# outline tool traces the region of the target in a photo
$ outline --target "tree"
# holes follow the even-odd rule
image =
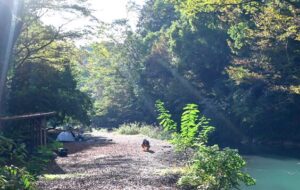
[[[89,124],[90,121],[89,116],[92,106],[91,101],[87,95],[77,89],[77,85],[70,67],[69,60],[64,60],[57,65],[52,66],[47,62],[40,63],[38,62],[27,62],[23,65],[17,68],[11,84],[10,95],[8,102],[9,106],[9,113],[14,115],[30,113],[56,111],[58,114],[59,124],[69,117],[76,121],[76,120],[84,124]]]
[[[287,135],[282,135],[282,131],[296,131],[296,117],[299,107],[294,103],[299,101],[299,92],[298,94],[299,83],[297,75],[299,71],[297,64],[299,57],[299,16],[297,13],[299,10],[299,1],[248,1],[244,0],[236,1],[213,1],[205,0],[201,1],[188,0],[184,1],[172,1],[184,19],[187,19],[192,31],[208,27],[213,39],[221,35],[214,35],[212,32],[222,32],[224,37],[222,49],[215,45],[215,50],[221,50],[230,48],[231,52],[227,54],[228,61],[225,67],[221,68],[220,73],[227,73],[222,77],[218,77],[215,72],[208,75],[219,81],[213,85],[213,93],[234,122],[239,126],[244,126],[244,130],[252,138],[263,138],[286,139]],[[185,56],[180,55],[179,57],[188,58],[192,58],[191,61],[183,61],[188,65],[195,60],[191,55]],[[206,70],[198,67],[197,74]],[[214,46],[209,43],[209,47],[204,47],[205,51]],[[194,49],[200,46],[193,43],[188,45],[195,45]],[[202,58],[205,63],[209,63],[210,59],[206,60]],[[289,138],[298,138],[292,134]],[[186,46],[179,53],[185,52]],[[205,72],[200,75],[205,77]],[[210,38],[204,37],[204,41]],[[192,40],[186,39],[186,43]],[[215,67],[212,71],[217,71]],[[226,60],[222,58],[218,60]]]
[[[174,6],[170,3],[164,0],[148,0],[140,11],[140,13],[138,25],[138,33],[144,36],[157,32],[164,28],[169,28],[173,21],[174,21],[178,19],[178,15],[179,14],[175,13],[175,9]]]
[[[10,114],[24,114],[36,112],[55,111],[59,112],[59,123],[68,118],[71,118],[85,124],[90,122],[89,116],[92,106],[91,101],[88,96],[77,89],[77,83],[74,76],[74,65],[78,64],[81,60],[76,53],[77,49],[73,44],[72,39],[80,37],[81,33],[78,31],[69,32],[64,30],[65,25],[62,25],[58,28],[43,23],[41,19],[48,11],[63,11],[79,15],[87,16],[91,16],[90,10],[81,4],[84,2],[79,0],[71,4],[66,1],[52,1],[48,2],[34,1],[25,1],[23,8],[20,13],[21,24],[19,37],[17,39],[11,62],[13,63],[9,73],[9,79],[7,82],[7,112]]]

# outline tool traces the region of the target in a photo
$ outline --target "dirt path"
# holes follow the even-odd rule
[[[131,136],[123,135],[118,135],[111,133],[93,133],[92,138],[86,142],[78,142],[64,145],[70,150],[69,156],[64,158],[58,157],[50,168],[50,172],[55,175],[47,175],[38,182],[39,189],[56,190],[60,189],[71,190],[81,190],[85,189],[94,190],[130,190],[134,189],[141,190],[159,189],[163,190],[168,189],[176,189],[175,185],[177,177],[173,175],[163,175],[165,171],[178,164],[175,159],[172,148],[169,144],[163,141],[147,138],[150,141],[152,153],[144,152],[141,149],[141,142],[146,137],[138,135]]]

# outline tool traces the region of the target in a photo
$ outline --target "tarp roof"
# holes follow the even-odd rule
[[[0,117],[0,121],[5,121],[16,120],[29,119],[40,118],[45,117],[52,116],[56,114],[56,112],[47,112],[45,113],[38,113],[32,114],[22,115],[14,116]]]

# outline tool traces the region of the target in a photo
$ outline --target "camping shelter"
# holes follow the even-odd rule
[[[0,128],[5,127],[8,122],[22,121],[22,123],[27,123],[27,125],[18,125],[18,127],[24,127],[24,130],[29,130],[30,133],[32,137],[29,143],[33,146],[32,148],[39,146],[47,145],[47,118],[52,117],[57,114],[55,113],[57,112],[49,112],[45,113],[39,113],[24,115],[13,116],[5,117],[0,117]]]
[[[58,135],[56,140],[62,142],[74,142],[75,140],[75,138],[73,134],[69,131],[65,131],[60,133],[58,134],[60,135]]]

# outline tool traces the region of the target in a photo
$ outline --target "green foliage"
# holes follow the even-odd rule
[[[163,140],[170,139],[170,133],[166,131],[164,131],[160,128],[156,126],[152,125],[145,124],[143,123],[139,123],[135,122],[135,123],[122,124],[116,131],[121,134],[132,135],[141,134],[147,136],[151,138],[159,139]]]
[[[171,141],[177,150],[186,152],[187,149],[193,149],[195,152],[192,159],[189,163],[187,172],[179,179],[178,184],[179,185],[189,189],[198,189],[217,190],[221,189],[228,190],[235,188],[238,189],[242,182],[247,185],[254,185],[255,181],[251,176],[242,171],[246,163],[236,150],[226,148],[221,151],[217,145],[211,146],[207,146],[208,138],[210,134],[214,131],[214,127],[209,125],[209,120],[204,116],[199,117],[200,112],[197,105],[193,104],[188,104],[184,107],[184,111],[181,117],[181,124],[179,132],[175,132],[168,126],[165,125],[169,123],[163,123],[166,130],[173,131]],[[157,106],[159,113],[158,120],[170,120],[171,116],[164,107],[164,105],[161,101],[157,101]]]
[[[188,187],[191,189],[201,189],[214,190],[225,189],[223,190],[239,189],[241,183],[247,184],[247,186],[255,184],[255,180],[248,174],[242,171],[246,164],[243,158],[239,155],[237,151],[227,148],[220,150],[216,144],[215,146],[200,146],[193,159],[192,164],[187,173],[185,173],[183,177],[182,176],[178,182],[180,186]]]
[[[130,123],[128,124],[122,124],[117,130],[118,133],[126,135],[135,135],[140,133],[140,128],[139,123]]]
[[[34,183],[33,185],[34,180],[33,176],[29,174],[26,170],[13,166],[5,166],[0,168],[0,189],[7,190],[14,190],[18,189],[31,190],[35,189]]]
[[[1,188],[5,186],[6,182],[5,177],[4,175],[0,175],[0,186]]]
[[[6,78],[6,73],[1,70],[5,75],[0,77],[8,80],[4,88],[5,93],[2,98],[2,83],[1,86],[1,117],[4,109],[5,115],[26,114],[38,112],[57,111],[59,123],[67,118],[71,118],[85,124],[89,124],[89,114],[92,104],[88,95],[78,90],[73,70],[73,66],[79,62],[76,56],[76,46],[69,40],[84,35],[79,31],[66,31],[63,25],[57,28],[49,25],[40,20],[47,12],[68,12],[69,17],[71,15],[90,17],[91,13],[87,5],[84,0],[76,0],[71,3],[65,0],[60,1],[48,1],[26,0],[19,3],[18,14],[14,15],[14,21],[18,22],[15,29],[14,48],[10,61],[10,69]],[[0,136],[0,189],[33,189],[32,183],[33,179],[26,170],[38,174],[48,161],[52,155],[52,150],[48,147],[39,148],[38,152],[33,152],[32,148],[28,142],[32,135],[26,129],[26,122],[22,121],[12,127],[9,125],[9,129],[4,131],[8,138]],[[2,37],[0,44],[4,43]],[[84,34],[86,36],[88,31],[86,30]],[[9,38],[5,34],[4,38]],[[45,7],[48,10],[44,12]],[[15,165],[9,167],[6,165]]]
[[[148,91],[154,97],[168,100],[171,109],[178,118],[181,112],[177,108],[190,101],[196,101],[201,102],[217,123],[219,129],[215,134],[221,140],[234,140],[230,137],[233,131],[239,131],[249,137],[263,139],[263,141],[274,140],[284,141],[299,138],[297,125],[299,116],[299,95],[298,91],[300,70],[297,64],[300,60],[299,47],[299,3],[295,1],[278,1],[274,0],[266,1],[230,0],[223,1],[206,0],[169,0],[176,9],[179,15],[168,28],[161,28],[161,32],[155,32],[155,36],[149,44],[153,49],[145,63],[146,68],[144,76],[149,76],[144,84],[149,85]],[[148,36],[153,36],[153,32],[148,32]],[[236,128],[229,132],[229,128]],[[158,43],[161,48],[157,48]],[[161,65],[165,70],[161,69]]]
[[[200,119],[199,117],[200,111],[198,110],[198,106],[195,104],[188,104],[183,108],[184,112],[182,113],[181,120],[181,134],[183,138],[187,139],[188,143],[188,146],[194,145],[195,141],[193,140],[197,140],[201,143],[207,143],[208,139],[208,135],[214,131],[214,127],[210,126],[209,125],[209,119],[207,119],[203,114]]]
[[[172,21],[176,20],[179,15],[175,13],[175,9],[173,5],[169,2],[164,0],[147,0],[140,13],[140,19],[139,17],[138,27],[139,33],[143,35],[144,36],[148,35],[150,33],[159,31],[163,28],[169,27],[172,23]]]
[[[26,162],[25,166],[27,170],[28,171],[32,174],[38,175],[44,172],[44,171],[51,160],[54,159],[54,155],[53,151],[55,151],[59,148],[63,148],[63,144],[59,142],[55,141],[51,143],[50,143],[46,146],[44,146],[38,147],[37,151],[33,153],[30,157],[30,159]]]
[[[171,143],[175,144],[176,149],[179,151],[185,151],[189,148],[194,148],[196,144],[203,144],[207,143],[209,134],[214,131],[214,127],[209,125],[209,120],[204,115],[199,117],[200,112],[196,104],[188,104],[183,108],[183,112],[181,118],[180,130],[176,131],[176,123],[171,119],[171,115],[168,110],[164,107],[164,103],[160,101],[157,101],[156,106],[159,113],[158,120],[163,127],[165,131],[169,131],[172,132],[172,136]]]
[[[147,136],[151,138],[163,140],[167,140],[171,138],[171,136],[169,132],[165,131],[160,128],[156,126],[152,125],[141,124],[140,130],[140,134]]]
[[[144,121],[148,121],[148,118],[152,115],[143,116],[149,108],[148,103],[143,100],[144,95],[142,95],[143,91],[141,85],[139,85],[140,75],[138,72],[142,70],[140,62],[140,55],[143,49],[140,44],[139,38],[130,34],[128,31],[120,34],[122,38],[127,38],[124,43],[103,42],[99,43],[94,43],[83,52],[83,54],[86,58],[87,64],[79,66],[77,70],[81,73],[80,84],[82,90],[90,94],[94,101],[95,114],[96,116],[92,125],[99,127],[106,127],[108,122],[110,127],[116,127],[125,122]],[[128,27],[125,25],[113,24],[112,28],[116,27],[122,29]],[[130,56],[134,51],[137,56]]]
[[[89,116],[88,114],[91,109],[92,105],[88,95],[78,90],[77,85],[68,62],[65,62],[66,65],[59,66],[59,69],[45,63],[27,63],[21,66],[16,69],[11,88],[10,96],[8,101],[10,114],[15,115],[19,115],[29,113],[33,113],[55,111],[58,113],[58,122],[62,123],[66,117],[70,117],[84,124],[89,124]]]
[[[241,49],[245,44],[245,42],[244,42],[247,36],[247,30],[249,30],[247,23],[243,23],[243,22],[236,25],[231,26],[228,31],[229,36],[234,40],[234,48],[239,49]]]
[[[12,164],[17,165],[19,166],[24,164],[27,157],[27,151],[25,145],[26,144],[18,144],[13,141],[13,140],[0,135],[0,166],[8,165]]]
[[[6,115],[25,114],[39,112],[56,111],[59,116],[58,122],[62,122],[67,116],[84,124],[89,124],[90,119],[89,115],[91,111],[92,104],[88,95],[78,90],[73,70],[74,65],[80,62],[78,58],[77,49],[74,44],[70,39],[74,39],[84,35],[79,31],[75,30],[69,31],[65,30],[64,24],[58,28],[48,25],[41,20],[41,10],[46,9],[55,12],[67,12],[69,16],[79,16],[90,17],[91,13],[88,6],[81,0],[77,0],[71,3],[64,0],[60,1],[42,2],[34,0],[27,0],[21,3],[19,16],[16,20],[20,21],[20,25],[16,29],[16,42],[11,58],[11,65],[7,83],[7,90],[5,90],[6,95],[4,96],[7,108]],[[89,32],[86,29],[84,36]]]
[[[158,121],[159,119],[159,124],[163,127],[165,131],[169,131],[173,132],[173,133],[177,131],[177,125],[175,121],[173,120],[172,120],[170,112],[166,109],[163,102],[159,100],[156,103],[156,107],[159,112]]]
[[[20,144],[18,144],[11,139],[5,137],[0,135],[0,166],[11,165],[26,168],[23,170],[27,169],[25,170],[32,174],[37,175],[43,172],[50,160],[54,158],[53,151],[58,149],[59,148],[63,147],[62,143],[56,141],[48,144],[47,146],[42,146],[40,147],[29,155],[26,147],[24,143]]]

